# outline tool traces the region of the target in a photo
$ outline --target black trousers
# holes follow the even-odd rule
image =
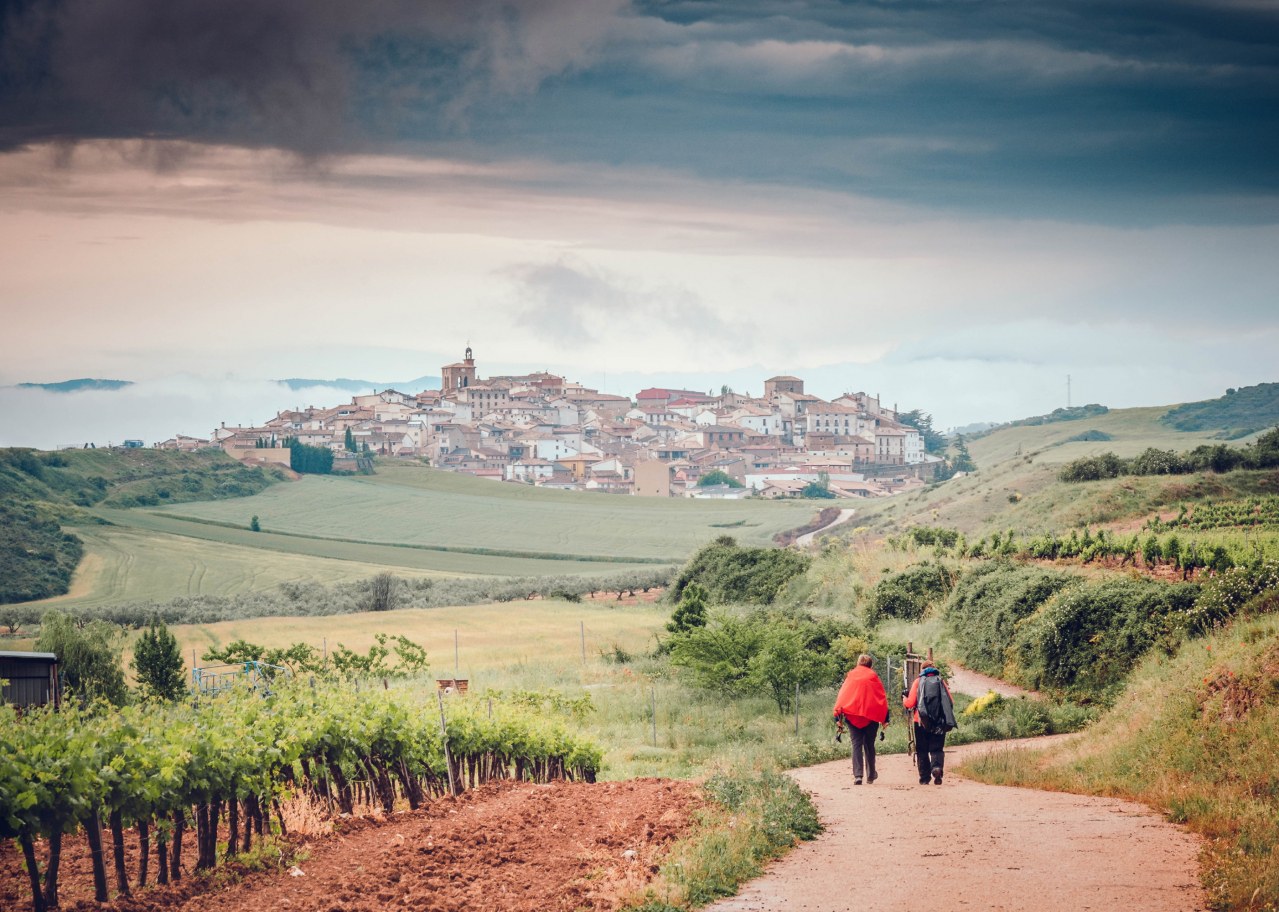
[[[879,727],[879,723],[870,722],[864,727],[860,728],[851,724],[848,725],[850,736],[852,765],[854,777],[859,779],[863,778],[863,772],[872,779],[877,777],[876,764],[875,740]]]
[[[920,781],[927,781],[931,776],[932,770],[944,770],[944,754],[945,732],[930,733],[915,723],[914,728],[916,747],[916,756]]]

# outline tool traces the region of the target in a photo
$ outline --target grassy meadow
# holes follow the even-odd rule
[[[777,531],[803,525],[817,510],[811,503],[752,501],[707,501],[611,496],[589,493],[556,491],[488,481],[413,465],[379,465],[379,475],[349,478],[307,477],[296,483],[277,486],[245,501],[180,504],[160,509],[165,516],[247,526],[250,510],[268,531],[336,540],[462,550],[498,551],[562,560],[589,558],[625,563],[639,560],[672,563],[682,561],[692,550],[726,531],[748,544],[766,544]]]
[[[363,579],[385,570],[407,579],[431,577],[596,577],[681,563],[696,547],[722,534],[763,545],[777,532],[804,524],[817,512],[812,503],[665,500],[543,490],[471,478],[417,466],[391,463],[371,477],[312,477],[273,486],[255,496],[127,509],[98,506],[87,511],[101,524],[79,522],[66,526],[84,542],[84,556],[71,579],[69,593],[27,605],[74,608],[166,601],[191,596],[224,596],[273,590],[282,583],[316,581],[327,585]],[[248,529],[252,516],[258,516],[262,532]]]
[[[196,595],[224,596],[273,588],[283,583],[320,579],[334,583],[364,579],[389,568],[384,564],[350,559],[334,560],[318,556],[253,547],[127,526],[87,526],[71,528],[84,544],[84,556],[73,577],[69,593],[27,604],[68,609],[134,602],[149,602]],[[444,571],[398,565],[394,571],[402,577],[428,577],[446,575]]]

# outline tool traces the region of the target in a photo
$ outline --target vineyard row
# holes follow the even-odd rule
[[[0,707],[0,838],[18,839],[26,862],[34,911],[57,908],[62,836],[83,829],[92,856],[96,901],[107,901],[108,885],[102,827],[108,825],[116,891],[129,896],[132,888],[126,870],[126,827],[136,829],[138,888],[147,885],[151,856],[156,858],[156,882],[165,883],[182,877],[185,836],[193,829],[195,871],[217,866],[219,825],[229,834],[223,858],[252,850],[254,838],[276,828],[287,835],[281,799],[305,796],[330,813],[351,813],[360,799],[390,812],[401,800],[416,810],[427,800],[495,779],[544,781],[560,778],[594,781],[603,756],[597,747],[568,733],[559,723],[522,708],[485,711],[464,701],[450,705],[447,722],[432,696],[399,691],[352,691],[332,685],[285,684],[268,697],[247,689],[187,703],[36,711],[20,718],[11,707]],[[35,839],[47,841],[47,857],[39,864]]]

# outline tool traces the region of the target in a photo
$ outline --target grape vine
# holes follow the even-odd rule
[[[288,834],[280,801],[304,795],[331,814],[352,812],[360,802],[391,811],[401,800],[414,809],[429,799],[499,778],[543,782],[558,778],[594,781],[602,759],[601,750],[526,707],[494,707],[492,716],[476,702],[450,698],[445,738],[434,693],[416,694],[403,689],[354,691],[337,685],[294,682],[278,686],[268,698],[247,688],[190,703],[34,710],[20,717],[12,707],[0,707],[0,838],[18,839],[28,868],[34,911],[57,908],[62,836],[83,829],[92,855],[96,900],[108,900],[107,862],[101,829],[105,823],[111,835],[111,865],[117,893],[127,895],[132,890],[126,872],[126,827],[136,830],[138,859],[136,886],[146,886],[152,857],[160,884],[182,877],[185,834],[194,829],[194,870],[211,869],[219,863],[219,825],[228,836],[222,858],[248,851],[268,830]],[[35,851],[37,837],[47,842],[47,856],[42,867]]]

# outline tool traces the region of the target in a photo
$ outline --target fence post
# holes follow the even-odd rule
[[[657,746],[656,708],[655,687],[651,687],[651,699],[650,703],[651,713],[651,722],[653,747]]]
[[[437,690],[437,697],[439,705],[442,739],[447,769],[450,795],[454,796],[458,794],[455,779],[452,759],[448,740],[442,691]]]

